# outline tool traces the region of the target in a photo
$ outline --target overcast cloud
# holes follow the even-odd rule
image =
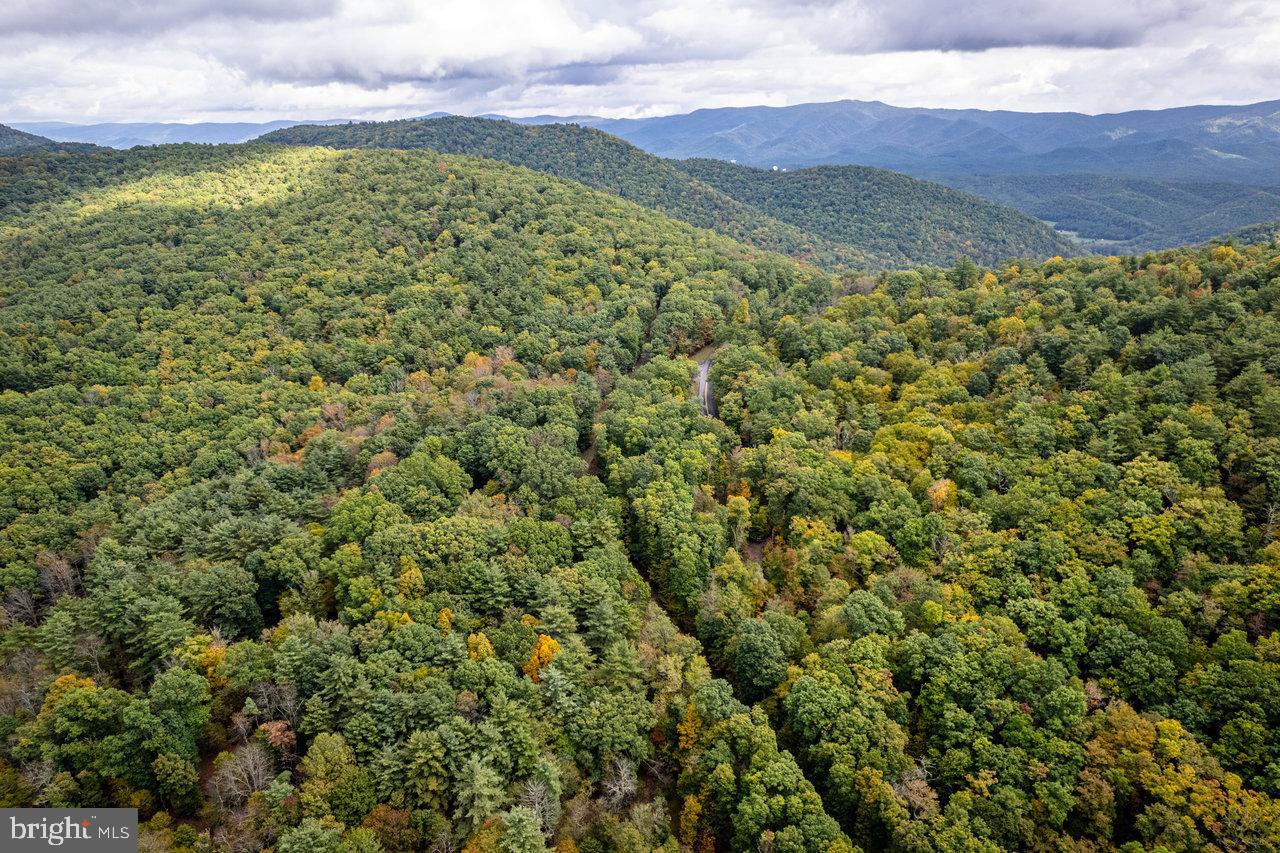
[[[1280,5],[1269,0],[977,0],[739,0],[732,2],[685,0],[431,0],[97,0],[4,0],[0,5],[0,121],[213,121],[343,117],[390,118],[443,110],[461,113],[655,115],[712,106],[779,105],[846,98],[882,100],[897,105],[1103,112],[1210,102],[1246,102],[1280,98]]]

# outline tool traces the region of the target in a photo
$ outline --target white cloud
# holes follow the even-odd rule
[[[877,99],[900,105],[1103,111],[1193,103],[1259,101],[1280,96],[1280,8],[1263,0],[1233,0],[1210,7],[1202,0],[1077,0],[1069,14],[1054,0],[985,0],[961,4],[939,0],[635,0],[443,0],[422,4],[407,0],[307,2],[303,0],[117,0],[114,4],[68,0],[17,0],[0,8],[0,120],[208,120],[404,116],[432,111],[647,115],[713,106],[774,105],[844,98]]]

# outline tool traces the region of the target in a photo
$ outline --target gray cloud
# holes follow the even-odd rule
[[[1104,111],[1210,100],[1261,100],[1273,96],[1280,39],[1280,6],[1262,0],[1126,0],[1076,0],[1068,11],[1056,0],[583,0],[197,0],[91,2],[87,0],[0,0],[0,120],[174,120],[340,116],[381,118],[430,112],[585,113],[620,116],[680,112],[704,106],[776,105],[843,98],[878,99],[903,105]]]
[[[588,63],[572,63],[539,72],[536,76],[537,82],[545,84],[556,84],[572,86],[599,86],[611,84],[619,79],[624,71],[622,64]]]
[[[62,36],[74,34],[107,33],[118,35],[147,35],[185,27],[211,19],[246,21],[281,21],[323,18],[333,13],[338,5],[338,0],[113,0],[87,3],[82,0],[7,0],[0,8],[0,32],[11,34]]]
[[[810,0],[801,7],[811,18],[816,40],[829,49],[854,53],[893,51],[944,51],[979,52],[997,48],[1032,46],[1114,49],[1138,44],[1153,30],[1167,24],[1197,17],[1211,6],[1204,0],[1074,0],[1069,5],[1056,0],[987,0],[971,3],[956,3],[949,0],[857,0],[853,2],[828,2]]]

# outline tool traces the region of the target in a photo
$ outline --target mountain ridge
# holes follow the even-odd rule
[[[266,132],[305,123],[310,124],[341,123],[348,119],[318,119],[314,120],[277,120],[266,122],[115,122],[83,124],[60,122],[14,122],[10,126],[29,133],[36,133],[60,142],[78,142],[123,149],[148,145],[190,143],[214,144],[247,142]]]
[[[837,237],[805,227],[798,220],[763,211],[753,203],[709,185],[678,163],[651,154],[601,130],[568,124],[530,124],[457,116],[426,120],[322,126],[297,126],[265,135],[260,141],[290,144],[320,144],[338,148],[371,147],[422,148],[494,158],[575,180],[755,246],[832,267],[885,267],[906,262],[947,264],[963,253],[988,263],[1016,256],[1049,256],[1071,251],[1069,246],[1038,222],[1015,211],[942,186],[878,170],[859,172],[866,205],[846,208],[862,227]],[[929,231],[930,216],[971,224],[972,232],[963,235],[952,229],[944,240]],[[910,210],[895,200],[908,196],[913,199]],[[855,243],[845,238],[855,231],[863,238]],[[923,245],[931,249],[906,251],[901,248]],[[827,199],[828,208],[840,200]]]
[[[0,158],[0,554],[3,567],[0,788],[6,804],[136,808],[145,849],[361,853],[401,850],[568,851],[1155,850],[1271,850],[1280,834],[1280,691],[1276,460],[1280,438],[1280,248],[1273,242],[978,266],[967,260],[854,279],[750,247],[577,182],[491,159],[421,150],[380,150],[359,126],[280,132],[347,136],[354,150],[298,145],[169,145],[103,153]],[[828,166],[783,173],[709,160],[682,166],[786,216],[838,234],[867,167]],[[658,174],[615,136],[558,125],[525,134],[485,120],[438,120],[456,145],[470,129],[495,152],[602,170],[598,180]]]
[[[1098,114],[900,108],[877,102],[847,100],[785,107],[716,108],[676,116],[598,121],[594,125],[665,157],[726,159],[752,165],[797,168],[830,164],[859,164],[894,170],[970,191],[1047,221],[1072,223],[1063,232],[1079,235],[1096,246],[1117,242],[1132,252],[1163,248],[1204,239],[1209,233],[1243,227],[1257,221],[1280,218],[1280,202],[1273,192],[1280,187],[1280,100],[1238,105],[1204,105]],[[1130,216],[1130,181],[1147,181],[1143,206],[1151,216]],[[1238,198],[1224,198],[1215,188],[1202,193],[1196,188],[1208,185],[1241,187]],[[1056,188],[1048,178],[1072,177],[1072,188]],[[1092,188],[1082,196],[1079,190],[1082,176],[1087,176]]]
[[[986,128],[1007,144],[984,148],[987,154],[1040,158],[1060,150],[1121,148],[1152,141],[1147,135],[1176,133],[1178,138],[1215,151],[1245,146],[1260,132],[1280,140],[1280,100],[1241,105],[1194,105],[1163,110],[1141,110],[1093,115],[1069,112],[1046,113],[890,106],[880,101],[845,100],[780,107],[732,107],[703,109],[684,114],[638,119],[605,119],[591,123],[661,155],[682,158],[697,156],[739,160],[754,165],[797,167],[832,162],[832,157],[864,156],[860,164],[894,168],[904,164],[875,156],[876,147],[888,141],[922,161],[945,154],[953,156],[970,148],[956,143],[955,128]],[[1280,154],[1269,151],[1270,157],[1247,170],[1237,169],[1236,174],[1280,181],[1269,169],[1280,160]],[[816,119],[822,123],[824,144],[805,147],[795,142],[815,138],[803,129]],[[848,145],[850,132],[876,136],[875,144]],[[1020,165],[1023,170],[1044,165],[1035,162]],[[752,145],[751,138],[769,141]]]
[[[974,205],[975,195],[924,181],[899,173],[866,166],[826,165],[790,171],[773,171],[716,160],[694,159],[679,162],[680,168],[707,184],[774,217],[826,239],[873,247],[879,254],[907,258],[923,254],[939,259],[962,254],[986,260],[1018,256],[1027,236],[1017,219],[1007,221],[1012,233],[998,232],[1001,221],[982,216],[982,205]],[[1071,245],[1044,242],[1042,253],[1078,254]],[[982,234],[982,242],[974,244],[974,233]]]
[[[1138,252],[1194,242],[1206,235],[1280,217],[1275,191],[1280,188],[1280,99],[1244,104],[1203,104],[1091,114],[1071,111],[1032,112],[893,106],[882,101],[848,99],[777,107],[766,106],[705,108],[682,114],[623,119],[586,115],[487,116],[532,126],[566,122],[610,132],[651,153],[672,159],[713,158],[760,166],[864,165],[897,171],[971,192],[1057,226],[1063,239],[1083,239],[1086,249],[1116,245]],[[17,123],[18,129],[46,134],[54,139],[94,142],[123,147],[167,141],[240,142],[269,130],[311,122],[280,121],[269,123],[178,125],[69,125],[65,123]],[[1133,211],[1130,181],[1149,182],[1139,194],[1142,212]],[[1238,198],[1224,198],[1215,187],[1234,184],[1242,187]],[[1091,186],[1082,194],[1081,175]],[[1067,185],[1055,179],[1074,175]]]

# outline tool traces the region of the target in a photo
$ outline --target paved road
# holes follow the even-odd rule
[[[700,362],[698,374],[695,380],[695,392],[701,403],[703,413],[712,416],[716,416],[716,410],[711,391],[711,381],[709,375],[709,371],[712,364],[712,358],[708,357]]]

